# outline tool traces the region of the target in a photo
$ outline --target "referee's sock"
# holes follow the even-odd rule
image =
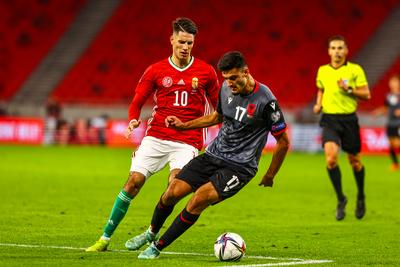
[[[327,168],[328,173],[331,181],[335,190],[337,197],[338,201],[341,202],[345,199],[345,197],[342,191],[341,177],[341,173],[339,167],[340,166],[337,166],[331,169]]]
[[[174,206],[168,206],[163,204],[161,198],[160,199],[158,203],[155,208],[151,222],[151,229],[153,233],[157,234],[160,230],[165,221],[172,212],[174,208]]]
[[[365,168],[363,165],[362,168],[358,171],[353,170],[354,175],[355,177],[358,190],[357,200],[364,200],[365,196],[364,189],[365,169]]]
[[[176,218],[170,226],[166,231],[155,244],[158,250],[161,250],[169,245],[176,239],[180,236],[196,222],[200,215],[197,215],[189,213],[185,208]]]

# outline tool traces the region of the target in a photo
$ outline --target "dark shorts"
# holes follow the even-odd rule
[[[253,175],[241,170],[240,167],[230,164],[229,163],[204,153],[194,158],[186,165],[182,169],[177,176],[177,178],[186,182],[192,187],[193,191],[195,191],[203,185],[211,181],[216,190],[221,198],[224,199],[231,197],[241,190],[253,177]]]
[[[322,147],[326,142],[330,141],[334,142],[340,146],[346,152],[354,155],[359,154],[361,150],[360,127],[359,129],[358,119],[355,113],[351,114],[323,114],[320,123],[321,128],[322,126]]]
[[[388,125],[386,129],[387,136],[390,137],[398,137],[396,138],[400,137],[400,127],[398,126],[392,126]]]

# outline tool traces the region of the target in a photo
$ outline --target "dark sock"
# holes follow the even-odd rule
[[[331,169],[327,168],[330,179],[334,187],[337,197],[338,201],[343,201],[345,197],[344,196],[342,190],[341,177],[341,173],[339,167],[340,166],[337,166]]]
[[[165,221],[172,212],[174,208],[174,206],[169,206],[163,205],[161,200],[161,198],[155,208],[151,222],[151,228],[153,233],[158,233],[160,230]]]
[[[358,188],[358,192],[357,199],[360,200],[364,200],[365,196],[364,191],[364,186],[365,170],[364,165],[360,171],[357,171],[353,170],[354,175],[356,180],[356,183]]]
[[[160,239],[156,242],[156,245],[157,249],[161,250],[166,247],[170,244],[181,235],[196,222],[200,215],[197,215],[189,213],[185,208],[176,218]]]
[[[398,163],[398,158],[396,152],[394,148],[390,148],[389,153],[390,151],[390,156],[393,163],[397,165]]]

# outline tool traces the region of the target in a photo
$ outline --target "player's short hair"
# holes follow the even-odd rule
[[[231,51],[226,53],[220,58],[220,59],[217,66],[220,71],[227,71],[236,68],[241,69],[248,66],[245,58],[241,52],[237,51]]]
[[[183,17],[177,17],[172,23],[173,33],[177,33],[180,31],[195,35],[197,34],[198,30],[196,25],[191,19]]]
[[[330,43],[333,41],[343,41],[347,47],[347,42],[344,36],[340,35],[335,35],[333,36],[332,36],[328,39],[327,44],[328,49],[330,47]]]
[[[400,81],[400,73],[396,73],[394,74],[389,78],[392,79],[396,79]]]

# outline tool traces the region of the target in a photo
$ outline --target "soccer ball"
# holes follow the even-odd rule
[[[245,255],[246,247],[245,242],[241,236],[235,233],[226,232],[228,233],[224,233],[218,237],[214,244],[214,252],[216,257],[221,261],[238,261]]]

